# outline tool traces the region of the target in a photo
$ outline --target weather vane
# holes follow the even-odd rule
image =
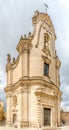
[[[44,5],[46,8],[46,12],[47,14],[47,9],[49,9],[49,6],[48,5],[44,3]]]

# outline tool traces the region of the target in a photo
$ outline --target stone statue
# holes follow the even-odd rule
[[[11,59],[10,54],[7,54],[7,63],[10,63]]]

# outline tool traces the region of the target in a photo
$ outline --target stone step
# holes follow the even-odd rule
[[[42,129],[43,130],[58,130],[58,128],[54,127],[49,127]]]

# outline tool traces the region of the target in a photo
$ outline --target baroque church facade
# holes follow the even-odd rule
[[[36,11],[32,19],[32,21],[34,28],[33,33],[29,33],[28,38],[25,34],[23,38],[22,35],[16,49],[18,52],[18,56],[15,60],[15,57],[11,62],[11,57],[9,53],[7,56],[7,63],[6,67],[7,79],[7,84],[5,88],[7,104],[7,119],[6,124],[9,126],[13,126],[17,123],[17,127],[47,127],[45,126],[54,127],[60,125],[60,110],[61,94],[62,94],[60,90],[60,81],[59,70],[61,63],[57,55],[55,48],[55,44],[56,36],[54,28],[51,20],[48,14],[44,13],[40,13],[39,11]]]

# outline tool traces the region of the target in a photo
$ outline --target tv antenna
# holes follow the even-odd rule
[[[49,6],[48,5],[44,3],[44,5],[46,9],[46,13],[47,13],[47,9],[49,9]]]

